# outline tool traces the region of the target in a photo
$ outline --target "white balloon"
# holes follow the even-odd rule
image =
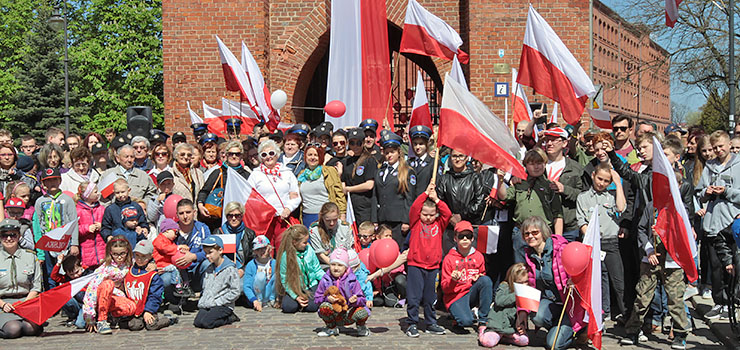
[[[275,90],[271,95],[271,103],[272,107],[276,109],[280,109],[286,105],[287,101],[287,94],[282,90]]]

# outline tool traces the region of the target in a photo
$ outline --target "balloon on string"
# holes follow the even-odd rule
[[[567,244],[562,253],[562,263],[565,270],[570,276],[578,276],[586,270],[590,262],[590,257],[591,253],[589,247],[580,242],[572,242]]]
[[[177,216],[177,206],[178,202],[183,198],[176,194],[171,194],[166,198],[164,203],[163,210],[165,217],[178,221]]]
[[[330,116],[336,118],[338,118],[344,115],[346,111],[346,107],[345,104],[341,101],[337,100],[333,100],[326,104],[324,108],[325,112]]]
[[[282,90],[275,90],[271,95],[270,99],[271,105],[274,109],[278,110],[285,106],[287,102],[287,94]]]
[[[375,271],[376,267],[372,264],[370,256],[371,250],[370,248],[368,248],[361,250],[358,254],[359,258],[371,273]]]
[[[395,261],[399,254],[399,248],[397,243],[391,238],[387,238],[379,240],[373,242],[370,248],[371,250],[371,260],[377,268],[384,268],[390,266]]]

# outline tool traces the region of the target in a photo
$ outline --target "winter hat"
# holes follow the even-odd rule
[[[176,232],[179,228],[179,225],[173,220],[169,218],[165,218],[160,224],[159,228],[159,232],[162,233],[169,230],[176,230]]]
[[[348,255],[348,259],[349,265],[350,267],[354,268],[360,265],[360,260],[358,254],[352,249],[351,249],[347,251]]]
[[[28,172],[32,170],[34,163],[33,159],[29,156],[21,154],[18,154],[18,159],[16,163],[16,167],[20,170],[24,172]]]
[[[333,263],[339,263],[345,266],[345,267],[349,267],[349,259],[348,252],[342,248],[336,248],[330,255],[330,264]]]

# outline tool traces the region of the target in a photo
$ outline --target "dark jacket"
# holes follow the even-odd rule
[[[137,227],[141,227],[149,229],[149,225],[147,220],[146,215],[141,207],[138,203],[132,202],[130,198],[128,200],[122,201],[115,200],[105,209],[102,221],[101,230],[101,235],[106,242],[116,229],[124,227],[122,222],[121,211],[125,206],[132,206],[136,208],[137,212],[137,220],[138,222]]]
[[[296,177],[306,168],[306,164],[304,160],[304,152],[301,150],[299,150],[294,157],[293,160],[286,164],[287,167],[290,168],[293,173]],[[284,154],[281,154],[277,161],[280,163],[284,163]]]
[[[468,167],[460,173],[450,171],[438,177],[437,182],[436,189],[439,199],[445,202],[449,207],[453,214],[459,214],[463,220],[469,221],[473,224],[480,224],[486,198],[490,192],[486,193],[480,176]]]
[[[376,217],[373,217],[373,222],[394,222],[409,223],[409,211],[413,202],[416,198],[416,187],[417,181],[415,171],[409,167],[406,181],[407,183],[407,191],[403,193],[398,193],[398,187],[399,183],[398,174],[398,169],[392,169],[392,167],[383,165],[378,171],[375,177],[374,184],[374,203],[377,209]],[[383,173],[391,171],[383,181]],[[405,161],[401,159],[399,162]]]
[[[431,181],[432,176],[433,174],[434,158],[427,155],[424,160],[418,158],[414,158],[409,161],[409,164],[416,174],[417,180],[416,189],[417,187],[417,193],[425,191]]]

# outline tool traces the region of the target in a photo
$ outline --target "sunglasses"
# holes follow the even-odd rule
[[[227,155],[231,157],[241,157],[242,153],[238,152],[227,152]]]
[[[337,142],[333,142],[333,146],[343,146],[347,143],[344,141],[335,141]]]
[[[472,240],[474,236],[472,232],[470,233],[461,233],[457,234],[457,239],[460,240],[465,239]]]
[[[184,157],[187,158],[192,157],[192,154],[190,153],[180,153],[179,155],[180,157]]]
[[[628,130],[628,127],[612,127],[613,131],[619,131],[624,132]]]
[[[243,216],[240,214],[227,214],[227,219],[233,219],[240,218]]]
[[[161,157],[165,157],[169,156],[169,153],[165,152],[157,152],[156,151],[155,156]]]
[[[19,235],[15,233],[7,233],[9,234],[4,234],[0,235],[0,238],[4,239],[17,238]]]
[[[359,235],[357,236],[361,239],[368,239],[372,237],[372,235]]]
[[[540,231],[538,230],[534,230],[532,231],[528,231],[523,233],[523,237],[525,237],[532,236],[532,237],[536,236],[540,234]]]
[[[263,158],[265,158],[269,156],[272,157],[276,155],[276,152],[274,151],[271,151],[267,152],[263,152],[259,155]]]

